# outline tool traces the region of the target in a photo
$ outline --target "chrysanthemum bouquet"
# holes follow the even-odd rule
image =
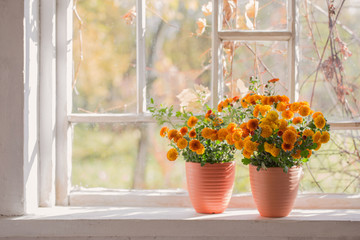
[[[186,110],[174,112],[173,107],[160,106],[156,106],[152,100],[149,109],[155,119],[157,119],[158,123],[168,125],[161,128],[160,133],[161,137],[167,137],[172,148],[167,153],[167,159],[174,162],[181,154],[186,161],[200,163],[203,165],[207,163],[216,163],[229,162],[234,160],[234,156],[236,149],[234,145],[236,140],[240,140],[242,132],[241,129],[237,128],[237,124],[231,122],[232,115],[228,114],[220,114],[219,112],[209,108],[206,104],[198,104],[204,108],[202,113],[194,115],[193,113]],[[230,106],[240,102],[238,97],[226,99],[226,103]],[[198,101],[204,99],[200,96]]]
[[[261,86],[256,78],[251,78],[251,83],[250,92],[245,97],[241,99],[242,108],[228,108],[227,111],[237,113],[246,114],[248,120],[239,126],[242,132],[241,139],[235,142],[236,149],[242,150],[243,157],[242,162],[246,165],[251,164],[259,168],[282,167],[286,173],[289,168],[295,166],[300,166],[302,163],[307,162],[313,151],[319,150],[322,144],[326,143],[330,140],[329,126],[322,113],[311,110],[307,102],[299,102],[289,103],[289,97],[274,94],[275,83],[279,79],[271,79],[265,86]],[[264,95],[257,94],[259,87],[264,87]],[[224,109],[222,101],[217,108],[220,110]]]

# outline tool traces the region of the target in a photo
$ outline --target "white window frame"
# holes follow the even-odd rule
[[[48,123],[40,126],[40,149],[48,147],[54,149],[49,140],[56,139],[56,150],[41,152],[41,169],[40,206],[72,205],[153,206],[191,206],[186,192],[182,190],[177,191],[165,190],[140,191],[136,190],[103,190],[93,189],[77,192],[70,192],[72,132],[71,123],[115,123],[154,122],[150,115],[146,113],[145,98],[145,13],[144,8],[146,0],[136,0],[137,64],[137,114],[79,114],[71,113],[73,68],[72,53],[72,32],[73,0],[41,0],[41,4],[52,10],[52,14],[46,14],[47,9],[41,11],[41,29],[42,33],[41,62],[49,61],[56,66],[55,70],[42,64],[40,68],[42,83],[49,77],[55,81],[49,86],[53,91],[40,91],[40,101],[48,100],[56,103],[56,110],[45,104],[40,110],[40,119]],[[273,40],[288,41],[288,53],[290,84],[289,96],[292,102],[297,99],[296,93],[298,53],[296,38],[296,29],[298,22],[296,0],[288,0],[288,29],[284,31],[225,31],[220,29],[221,17],[221,1],[213,0],[212,27],[212,76],[211,85],[212,93],[211,106],[216,106],[221,95],[222,65],[221,61],[222,41],[227,40]],[[360,208],[360,195],[326,194],[300,194],[294,208]],[[250,194],[233,195],[230,207],[255,207]],[[360,122],[343,122],[330,122],[332,129],[339,130],[360,129]],[[50,126],[56,121],[56,137]],[[56,114],[56,119],[49,117],[48,111]],[[54,51],[56,55],[44,53],[50,49]],[[56,14],[56,21],[52,18]],[[56,45],[53,43],[56,38]],[[56,100],[54,96],[56,90]]]

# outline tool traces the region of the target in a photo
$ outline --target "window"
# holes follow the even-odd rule
[[[340,15],[331,15],[330,20],[336,23],[326,44],[329,33],[328,7],[325,2],[284,0],[275,1],[265,0],[212,1],[212,14],[205,17],[201,7],[210,9],[209,0],[187,1],[129,0],[125,1],[109,0],[79,0],[60,10],[65,22],[60,24],[64,29],[65,40],[72,39],[73,53],[58,57],[64,64],[63,82],[58,85],[61,98],[57,106],[66,110],[57,117],[64,125],[59,140],[57,174],[57,202],[66,204],[70,188],[70,170],[72,165],[72,185],[78,185],[70,195],[75,196],[85,188],[136,189],[181,189],[185,187],[183,162],[169,163],[163,160],[167,146],[158,136],[158,129],[146,110],[151,96],[158,103],[177,104],[179,100],[175,97],[184,89],[193,87],[194,83],[208,87],[212,93],[210,105],[215,106],[224,95],[231,96],[245,93],[249,76],[254,75],[265,81],[275,77],[280,78],[281,82],[278,92],[286,94],[293,100],[301,99],[311,102],[314,108],[324,111],[330,118],[332,130],[333,142],[315,156],[305,168],[306,173],[300,189],[304,192],[347,193],[359,193],[359,153],[357,149],[359,138],[359,105],[356,99],[359,83],[359,71],[354,64],[359,61],[359,38],[356,34],[360,30],[353,22],[360,13],[357,1],[329,1]],[[239,166],[237,176],[235,193],[248,192],[247,169]],[[206,20],[206,28],[197,30],[196,21],[202,19],[199,26]],[[335,54],[339,62],[331,62],[330,54]],[[90,192],[96,195],[97,190]]]

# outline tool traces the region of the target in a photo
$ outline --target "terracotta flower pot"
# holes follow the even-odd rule
[[[268,217],[285,217],[291,212],[297,195],[299,183],[302,172],[302,167],[293,167],[288,170],[288,173],[284,173],[282,168],[269,168],[266,170],[261,169],[259,172],[256,166],[250,165],[249,169],[251,189],[254,201],[261,216]]]
[[[227,207],[231,197],[234,184],[235,174],[235,162],[220,163],[210,164],[206,164],[203,166],[199,163],[186,162],[186,173],[188,190],[191,202],[195,210],[199,213],[222,213]]]

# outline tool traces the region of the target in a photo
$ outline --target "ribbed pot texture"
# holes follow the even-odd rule
[[[302,167],[293,167],[288,170],[288,173],[284,173],[282,168],[269,168],[266,170],[262,169],[258,172],[256,166],[250,165],[249,169],[251,189],[254,201],[261,216],[274,218],[288,216],[293,207],[297,194],[302,171]]]
[[[209,164],[205,164],[202,168],[200,163],[186,162],[186,174],[188,190],[191,202],[195,210],[199,213],[206,213],[211,214],[224,212],[228,205],[231,197],[234,184],[235,174],[235,162]]]

